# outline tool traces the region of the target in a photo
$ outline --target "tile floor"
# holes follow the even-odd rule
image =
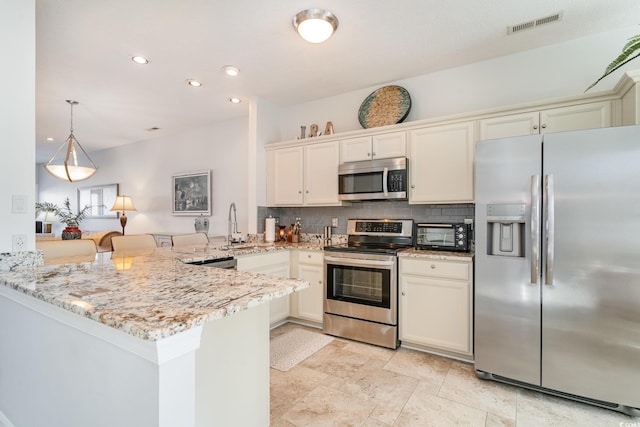
[[[329,344],[287,372],[271,369],[271,427],[298,426],[361,426],[365,427],[386,426],[516,426],[520,427],[561,426],[584,426],[640,427],[640,418],[633,418],[611,411],[503,384],[476,378],[472,365],[412,350],[401,348],[395,351],[352,341],[336,338]],[[303,326],[288,323],[272,331],[272,336]],[[305,328],[319,333],[317,329]]]

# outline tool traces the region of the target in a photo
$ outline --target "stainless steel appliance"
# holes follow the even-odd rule
[[[325,247],[324,265],[325,269],[324,279],[325,289],[323,331],[328,334],[356,340],[395,349],[398,345],[398,297],[397,250],[412,246],[413,220],[369,220],[350,219],[347,226],[348,236],[348,244]]]
[[[478,376],[521,385],[634,415],[640,415],[640,260],[640,126],[632,126],[478,142],[476,152],[475,349],[475,366]]]
[[[467,252],[470,250],[471,230],[471,224],[463,223],[416,223],[415,228],[415,246],[420,249],[455,251],[462,251]]]
[[[407,176],[408,160],[402,156],[401,158],[393,158],[352,162],[340,164],[338,172],[339,178],[339,196],[340,200],[356,201],[361,200],[384,200],[389,199],[406,200],[408,196],[407,189]]]

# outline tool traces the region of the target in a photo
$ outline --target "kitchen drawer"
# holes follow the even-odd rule
[[[400,257],[400,273],[442,278],[468,281],[470,278],[470,270],[468,262],[462,262],[424,259],[406,258]]]
[[[323,264],[323,252],[319,251],[298,251],[298,263],[309,264],[316,264],[320,265]]]

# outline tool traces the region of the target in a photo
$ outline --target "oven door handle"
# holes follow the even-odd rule
[[[389,168],[385,167],[383,169],[383,190],[384,196],[388,196],[388,169]]]
[[[372,260],[361,259],[349,258],[342,258],[327,256],[324,257],[325,262],[334,263],[338,265],[350,265],[373,266],[388,266],[392,267],[396,262],[392,260],[388,261]]]

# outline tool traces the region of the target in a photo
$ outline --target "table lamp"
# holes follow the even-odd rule
[[[127,218],[124,211],[137,211],[133,204],[130,196],[122,196],[117,196],[113,206],[109,211],[121,211],[120,221],[122,228],[122,234],[125,235],[125,227],[127,222]]]

